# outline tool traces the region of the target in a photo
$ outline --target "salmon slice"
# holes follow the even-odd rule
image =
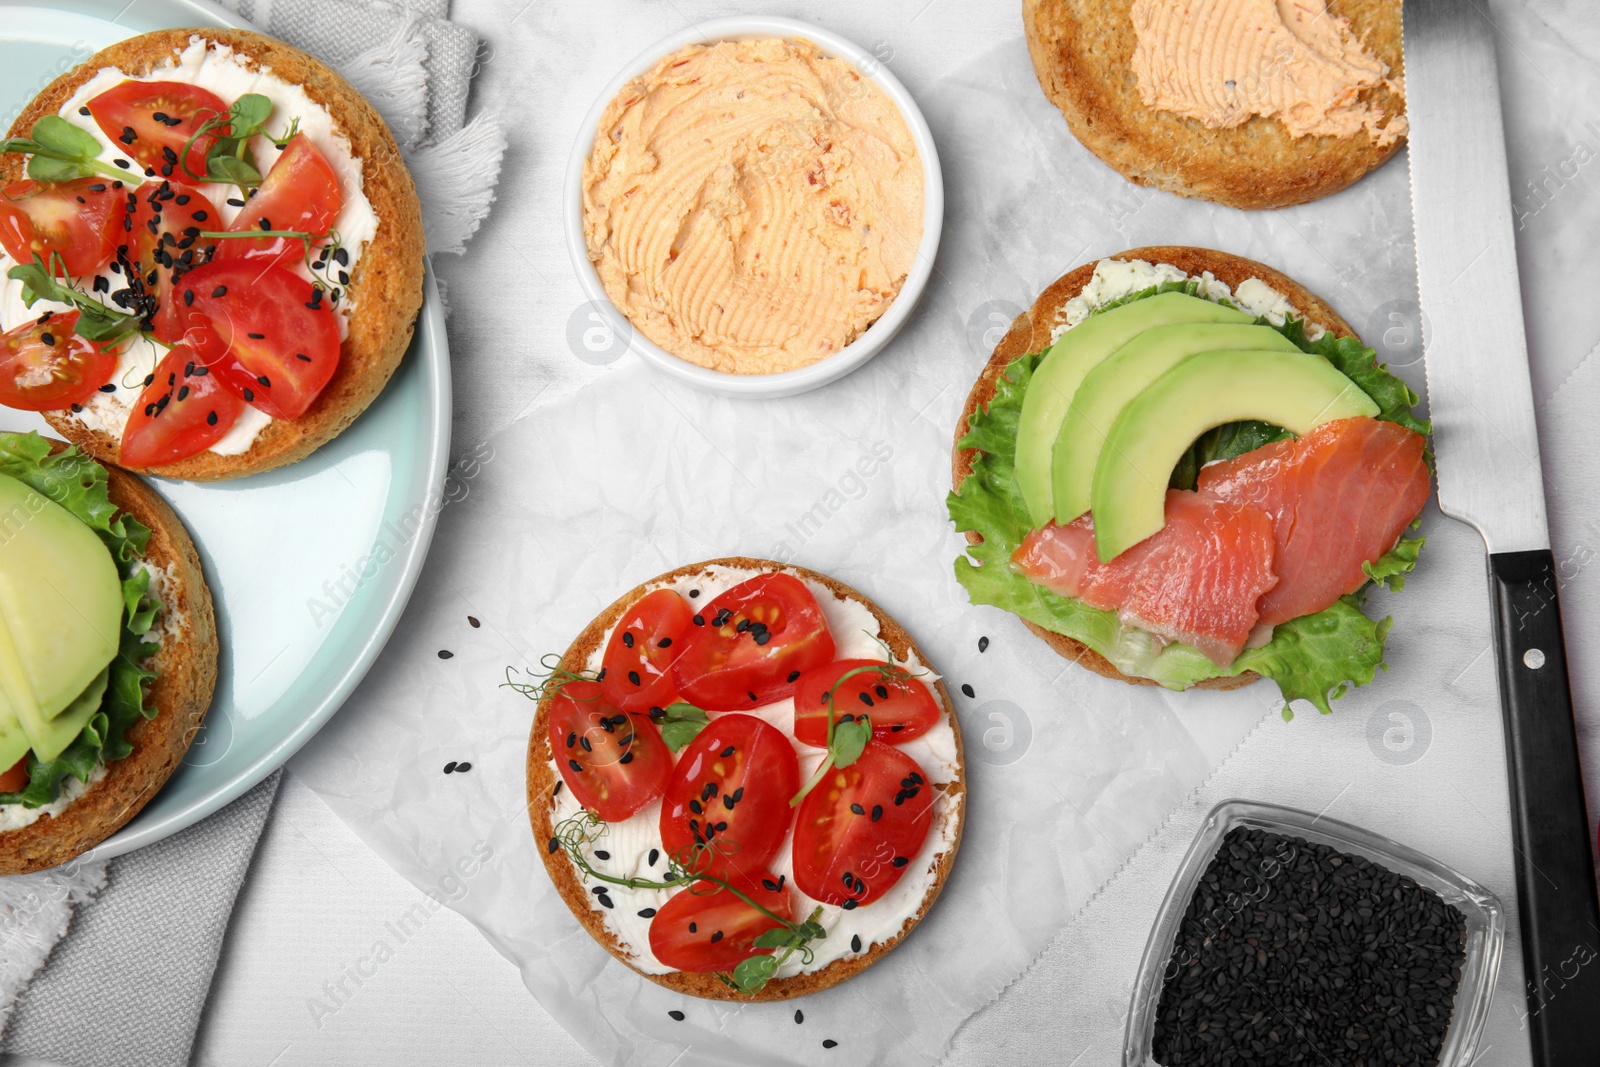
[[[1258,600],[1279,581],[1273,569],[1274,534],[1272,517],[1259,507],[1222,500],[1206,493],[1170,490],[1165,504],[1166,524],[1161,531],[1106,563],[1097,560],[1091,516],[1083,516],[1064,526],[1050,524],[1029,534],[1013,555],[1012,564],[1029,579],[1063,595],[1076,597],[1099,609],[1116,611],[1124,623],[1163,638],[1193,646],[1221,666],[1233,662],[1256,626]]]
[[[1430,489],[1430,475],[1423,458],[1425,438],[1409,429],[1365,416],[1325,423],[1299,439],[1274,443],[1229,460],[1206,466],[1199,475],[1198,490],[1233,504],[1258,507],[1272,517],[1275,536],[1273,567],[1280,579],[1259,604],[1260,622],[1272,625],[1325,609],[1366,582],[1363,566],[1388,552],[1425,505]]]

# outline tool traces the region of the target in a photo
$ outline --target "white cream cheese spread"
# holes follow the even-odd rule
[[[1191,280],[1191,275],[1170,264],[1152,264],[1144,260],[1119,260],[1107,258],[1097,262],[1093,275],[1080,294],[1068,300],[1058,312],[1051,331],[1052,344],[1070,328],[1075,327],[1100,307],[1157,285]],[[1265,318],[1279,327],[1290,317],[1305,319],[1304,313],[1294,307],[1284,295],[1258,278],[1245,279],[1234,290],[1207,270],[1194,278],[1201,296],[1216,301],[1230,301],[1245,312]],[[1317,323],[1305,321],[1307,339],[1315,341],[1326,331]]]
[[[888,893],[870,905],[849,910],[823,904],[820,922],[828,936],[811,944],[815,959],[805,966],[796,955],[778,971],[779,978],[817,971],[840,958],[865,952],[901,933],[936,882],[938,859],[955,845],[959,834],[959,812],[943,791],[936,789],[932,821],[922,849]],[[661,878],[666,863],[648,864],[649,853],[661,846],[659,827],[661,804],[659,799],[623,822],[610,823],[596,846],[610,854],[607,860],[588,858],[597,870],[616,877]],[[592,893],[588,897],[590,908],[598,912],[631,957],[632,965],[645,973],[663,974],[673,971],[654,957],[649,942],[650,918],[639,914],[642,909],[658,909],[678,890],[633,890],[611,887],[616,908],[606,909]],[[836,646],[835,658],[881,659],[877,619],[865,605],[852,599],[841,600],[825,585],[805,580],[822,609]],[[941,701],[941,719],[929,732],[895,747],[918,762],[932,785],[954,782],[961,773],[956,734]],[[701,573],[648,587],[673,589],[687,597],[692,589],[699,593],[690,603],[701,604],[763,571],[714,566]],[[824,759],[826,753],[793,740],[793,700],[789,699],[744,712],[768,722],[789,737],[798,757],[801,781],[807,780]],[[796,919],[806,918],[819,903],[793,887],[791,837],[769,867],[772,874],[785,877],[794,897]],[[558,823],[582,810],[569,789],[559,791],[552,818]],[[896,662],[931,687],[938,676],[914,656]],[[599,670],[609,630],[586,666]]]
[[[379,221],[363,190],[362,164],[326,109],[311,99],[302,86],[286,82],[264,67],[253,69],[229,47],[193,35],[188,48],[148,74],[132,76],[112,66],[101,70],[66,101],[59,113],[62,118],[94,136],[101,143],[100,161],[127,160],[131,174],[140,175],[144,169],[79,108],[126,80],[186,82],[205,88],[229,104],[246,93],[262,94],[274,104],[265,128],[281,133],[294,120],[328,162],[339,179],[343,204],[332,225],[350,259],[345,271],[352,271],[364,248],[375,236]],[[74,414],[86,429],[120,438],[147,379],[168,348],[142,335],[126,343],[111,381],[114,390],[97,393]],[[0,331],[10,330],[48,310],[69,311],[67,305],[40,299],[30,309],[22,301],[22,283],[4,277],[15,262],[0,250]],[[209,449],[220,455],[245,454],[272,418],[251,405],[245,407],[231,431]],[[199,186],[217,208],[224,228],[242,208],[226,203],[239,195],[235,186],[207,183]],[[262,167],[268,170],[278,151],[271,139],[258,135],[249,146]],[[348,298],[340,301],[335,318],[343,339],[353,304]],[[118,275],[102,270],[112,291],[125,285]],[[78,279],[85,290],[92,289],[93,278]],[[310,276],[303,264],[296,268],[303,276]]]

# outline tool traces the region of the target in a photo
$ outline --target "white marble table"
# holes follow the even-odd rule
[[[238,906],[196,1047],[195,1063],[208,1065],[327,1064],[353,1065],[422,1062],[585,1064],[594,1062],[526,993],[515,970],[467,922],[448,910],[426,911],[427,899],[370,852],[315,795],[289,776]],[[457,368],[458,453],[508,424],[529,402],[532,391],[573,386],[602,371],[559,353],[558,365],[495,359],[497,334],[510,316],[525,316],[540,337],[554,339],[578,298],[555,220],[541,216],[525,185],[558,182],[588,95],[633,53],[692,20],[751,10],[815,19],[869,47],[892,48],[891,66],[914,93],[923,92],[966,59],[1020,33],[1018,0],[903,0],[736,3],[675,0],[558,5],[556,0],[455,0],[452,17],[476,29],[488,45],[473,104],[501,108],[514,132],[500,202],[465,261],[436,264],[453,306],[451,337]],[[1542,0],[1533,5],[1590,57],[1600,58],[1600,31],[1579,0]],[[526,287],[513,307],[483,289],[486,264],[499,264]],[[572,31],[579,9],[591,20],[585,32]]]

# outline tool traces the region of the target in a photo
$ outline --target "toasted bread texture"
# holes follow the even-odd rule
[[[1097,261],[1089,261],[1064,274],[1043,291],[1031,308],[1018,316],[998,344],[971,390],[956,428],[952,458],[952,489],[957,489],[972,471],[978,451],[959,447],[975,411],[986,410],[997,389],[997,383],[1006,366],[1022,355],[1041,351],[1050,346],[1052,327],[1058,323],[1066,302],[1081,293],[1093,275]],[[1119,252],[1106,258],[1170,264],[1195,277],[1207,271],[1233,289],[1246,279],[1257,278],[1282,294],[1308,319],[1337,336],[1355,336],[1354,331],[1330,306],[1289,277],[1261,263],[1224,252],[1184,246],[1148,246]],[[1075,639],[1048,630],[1026,619],[1023,623],[1061,655],[1101,675],[1139,685],[1157,685],[1153,680],[1125,675],[1101,655]],[[1233,690],[1260,679],[1258,674],[1248,671],[1236,676],[1209,678],[1194,685],[1197,689]],[[981,544],[982,536],[970,530],[965,535],[969,543]]]
[[[1131,64],[1137,37],[1130,16],[1133,0],[1023,0],[1023,21],[1029,50],[1041,88],[1064,115],[1073,134],[1093,153],[1133,183],[1244,209],[1276,208],[1308,202],[1345,188],[1392,157],[1404,138],[1380,146],[1365,131],[1349,136],[1292,136],[1280,120],[1257,115],[1235,128],[1209,128],[1198,120],[1149,108],[1143,101]],[[1373,55],[1387,64],[1397,84],[1403,76],[1400,0],[1328,0],[1329,12],[1349,19],[1353,33]],[[1391,114],[1405,114],[1403,95],[1381,86],[1362,91],[1361,98]]]
[[[301,418],[269,422],[244,454],[224,456],[210,451],[173,463],[135,471],[184,480],[219,480],[259,473],[301,460],[347,428],[381,392],[408,349],[422,300],[424,242],[419,201],[411,178],[389,129],[371,105],[342,77],[320,61],[282,42],[253,32],[217,28],[165,29],[113,44],[49,84],[20,114],[10,129],[13,136],[25,135],[40,116],[56,114],[77,89],[107,66],[140,76],[158,68],[189,46],[192,35],[231,48],[254,68],[269,68],[279,79],[302,86],[309,97],[327,110],[362,164],[363,191],[379,220],[377,232],[354,265],[346,299],[353,307],[336,372]],[[67,411],[45,413],[46,420],[57,432],[102,462],[118,463],[121,440],[107,433],[89,430]],[[0,183],[23,178],[24,160],[19,154],[0,155]]]
[[[943,681],[935,681],[934,689],[956,739],[957,767],[955,781],[931,787],[942,792],[956,819],[956,835],[950,846],[935,859],[936,877],[917,909],[894,937],[871,946],[868,951],[836,960],[817,971],[769,981],[760,992],[751,995],[731,989],[714,974],[673,971],[666,974],[638,973],[658,984],[684,994],[709,999],[736,1001],[773,1001],[790,999],[831,987],[867,969],[905,939],[936,900],[952,868],[965,822],[965,757],[960,725]],[[554,835],[555,786],[558,779],[547,736],[550,698],[541,699],[530,736],[527,767],[528,809],[535,843],[555,886],[583,928],[621,962],[632,967],[631,957],[605,923],[601,914],[590,907],[590,890],[563,850],[552,853],[545,845]],[[875,603],[842,582],[804,568],[744,556],[693,563],[662,575],[624,594],[591,622],[565,652],[560,665],[571,672],[582,671],[624,611],[653,588],[681,577],[693,577],[716,566],[767,571],[781,570],[827,587],[836,598],[855,600],[872,612],[880,627],[880,636],[899,659],[918,651],[909,634]]]
[[[211,703],[217,678],[218,642],[211,596],[193,543],[183,525],[164,500],[138,478],[112,467],[109,471],[109,496],[120,511],[149,527],[152,533],[143,559],[154,569],[169,569],[161,613],[156,620],[157,629],[179,616],[183,624],[169,629],[160,649],[146,664],[159,673],[148,690],[147,706],[157,710],[155,718],[138,720],[126,733],[133,752],[106,764],[106,774],[56,816],[44,815],[26,827],[0,833],[0,875],[27,873],[63,864],[105,840],[129,821],[156,794],[182,761]]]

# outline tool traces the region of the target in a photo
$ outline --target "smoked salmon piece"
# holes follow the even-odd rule
[[[1208,465],[1199,474],[1198,489],[1221,500],[1262,509],[1272,518],[1275,537],[1273,566],[1279,580],[1259,604],[1260,622],[1273,625],[1322,610],[1367,581],[1363,566],[1388,552],[1427,502],[1431,478],[1423,458],[1425,437],[1396,424],[1363,417],[1328,422],[1300,438],[1267,445],[1233,459]]]
[[[1225,501],[1205,493],[1170,490],[1165,504],[1166,524],[1161,531],[1106,563],[1097,560],[1091,516],[1085,515],[1065,526],[1050,524],[1029,534],[1013,555],[1012,562],[1026,577],[1060,594],[1079,598],[1098,609],[1115,611],[1125,624],[1196,648],[1220,665],[1231,663],[1244,646],[1256,624],[1258,600],[1278,582],[1272,566],[1275,541],[1272,518],[1259,507]]]

